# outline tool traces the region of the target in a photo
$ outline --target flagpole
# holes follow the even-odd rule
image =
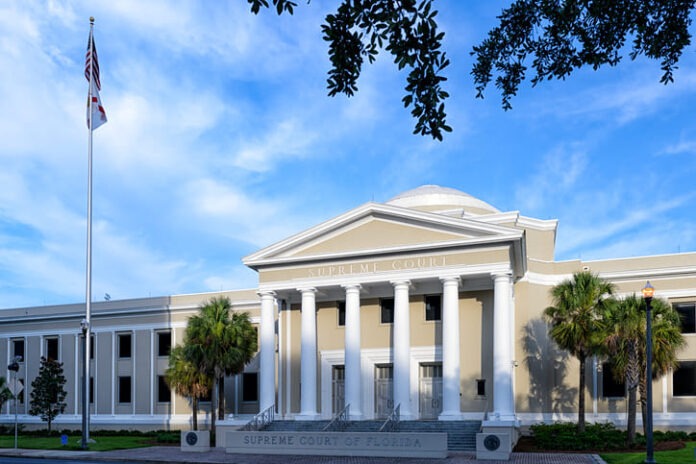
[[[92,111],[94,78],[93,73],[95,54],[93,38],[94,17],[90,17],[90,35],[89,39],[90,55],[90,60],[89,73],[90,77],[88,99],[88,119],[89,123],[88,152],[88,202],[87,206],[88,212],[87,224],[86,279],[86,313],[85,318],[86,326],[85,339],[83,391],[83,447],[86,447],[89,440],[89,420],[90,416],[89,411],[89,387],[91,340],[91,297],[92,263],[92,159],[93,137],[93,122]]]

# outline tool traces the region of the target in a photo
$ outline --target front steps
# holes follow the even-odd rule
[[[476,433],[480,431],[481,421],[429,421],[423,420],[421,421],[400,421],[398,432],[448,433],[448,451],[476,451]],[[295,421],[280,420],[272,422],[263,431],[296,432],[319,432],[330,422],[326,420],[312,421]],[[344,432],[372,432],[377,433],[384,421],[370,420],[363,421],[349,421]]]

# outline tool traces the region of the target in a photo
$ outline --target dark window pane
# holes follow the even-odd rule
[[[171,392],[169,387],[165,380],[164,376],[158,376],[158,402],[163,403],[169,403],[171,400]]]
[[[696,305],[692,303],[686,304],[676,304],[675,308],[679,315],[681,320],[681,333],[696,333]]]
[[[441,297],[442,296],[438,295],[425,296],[425,317],[426,321],[441,321]]]
[[[48,360],[56,361],[59,359],[58,354],[58,338],[47,338],[46,341],[46,356]]]
[[[626,389],[625,382],[617,382],[613,374],[612,368],[610,363],[603,363],[602,368],[602,377],[603,397],[607,398],[612,397],[624,397],[626,394]]]
[[[13,356],[21,356],[21,359],[22,358],[20,362],[24,362],[24,340],[14,340],[13,343]]]
[[[338,326],[345,326],[345,314],[346,309],[345,302],[339,302],[337,303],[338,315]]]
[[[92,333],[92,335],[90,335],[90,359],[94,359],[95,347],[95,337]]]
[[[94,403],[94,386],[93,377],[90,377],[89,382],[89,403],[92,404]]]
[[[696,396],[696,362],[692,361],[684,361],[679,363],[679,367],[673,372],[673,396]]]
[[[394,298],[386,298],[380,300],[381,312],[381,323],[393,323],[394,319]]]
[[[132,343],[131,334],[121,334],[118,336],[119,352],[119,358],[131,358]]]
[[[477,395],[480,396],[484,396],[486,395],[485,388],[485,379],[477,379],[476,381],[477,391]]]
[[[258,401],[258,373],[243,373],[242,391],[242,400],[246,402],[253,402]]]
[[[158,356],[169,356],[171,348],[171,332],[158,332]]]
[[[200,402],[211,402],[212,400],[212,392],[210,388],[206,394],[200,397]]]
[[[118,393],[119,399],[119,403],[131,403],[131,376],[123,376],[119,378]]]

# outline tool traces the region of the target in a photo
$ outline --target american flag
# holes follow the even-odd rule
[[[92,78],[96,86],[97,90],[101,90],[98,59],[95,45],[94,40],[91,34],[89,41],[86,54],[85,75],[88,82],[90,81],[90,65],[92,68]]]
[[[92,131],[107,122],[105,111],[102,105],[99,93],[101,89],[99,67],[96,49],[94,42],[93,35],[90,33],[86,55],[85,76],[90,85],[90,90],[88,99],[87,114],[87,125]]]

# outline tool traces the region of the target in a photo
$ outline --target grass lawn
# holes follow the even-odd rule
[[[687,442],[685,448],[679,450],[655,452],[654,457],[656,462],[663,464],[686,463],[696,462],[695,453],[696,442]],[[645,453],[638,452],[636,453],[607,453],[599,455],[609,464],[636,464],[643,463],[645,459]]]
[[[104,451],[152,446],[154,444],[146,442],[154,440],[154,437],[111,436],[100,437],[92,437],[97,442],[89,444],[89,451]],[[70,435],[66,446],[61,445],[61,437],[51,437],[47,438],[22,436],[20,435],[18,439],[18,447],[26,449],[76,450],[82,450],[77,442],[81,439],[81,435]],[[10,436],[0,436],[0,448],[14,448],[14,435]]]

